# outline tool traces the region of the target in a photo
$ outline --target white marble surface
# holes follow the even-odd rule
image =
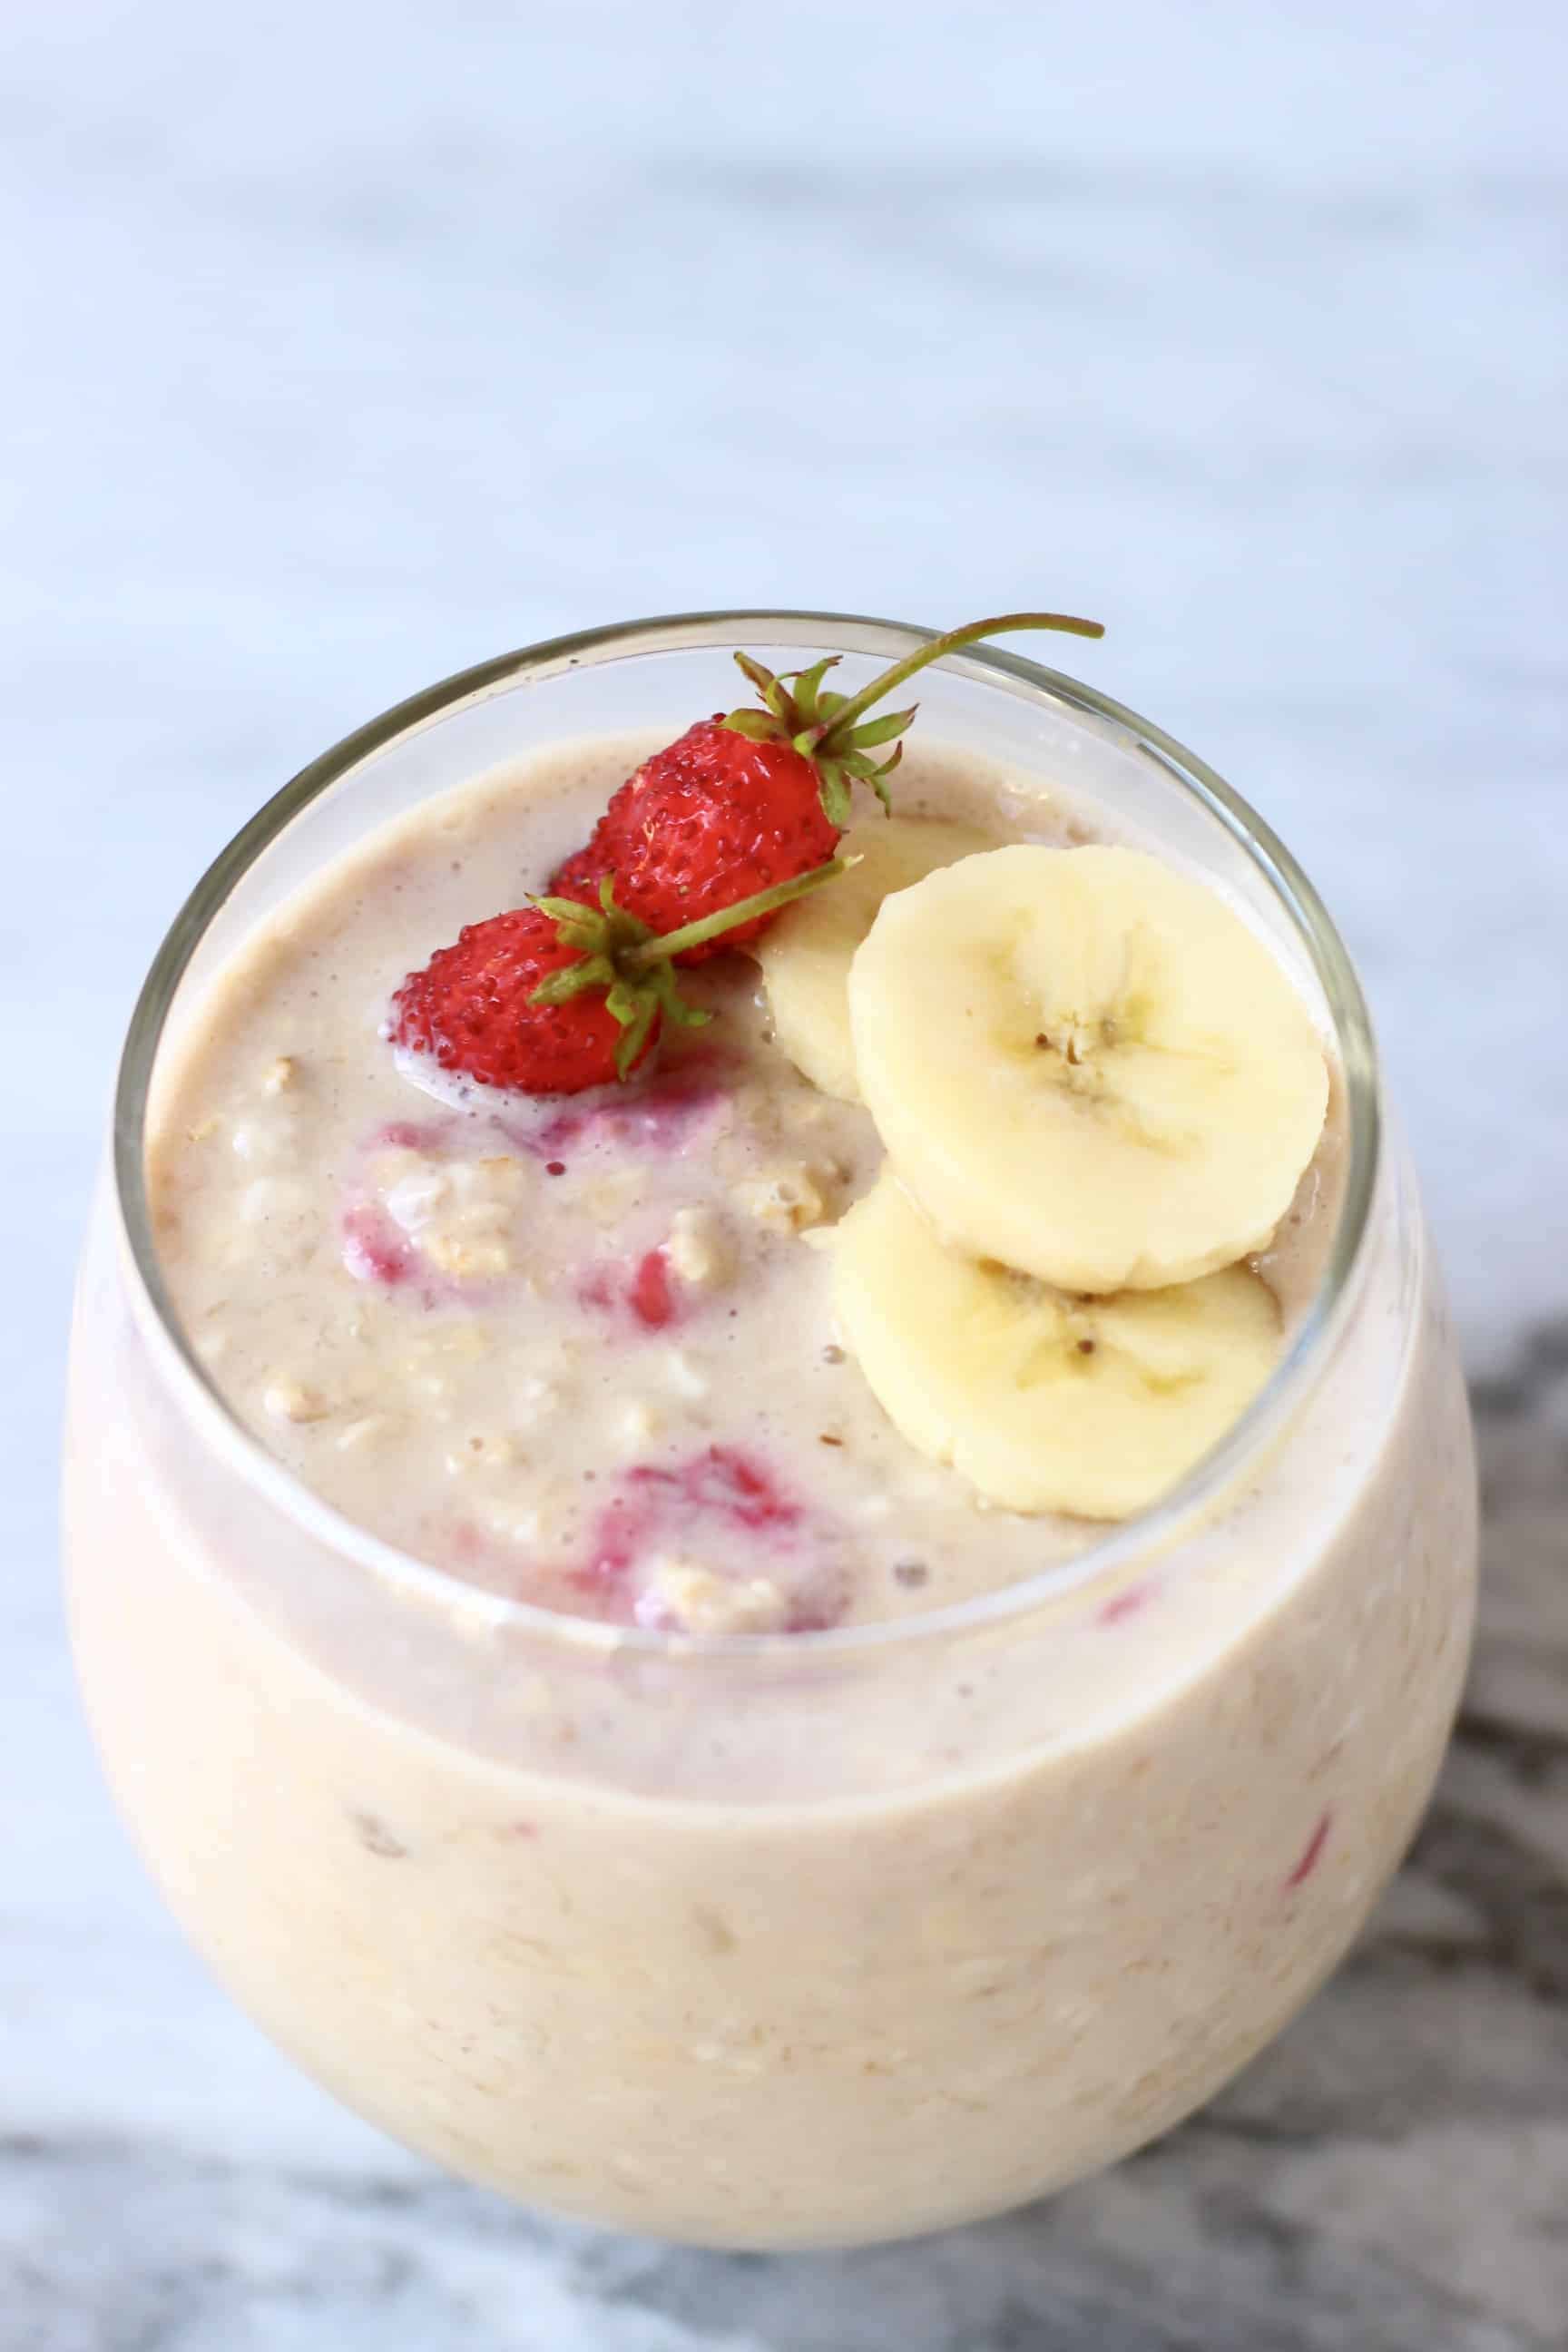
[[[68,3],[12,12],[0,57],[6,527],[0,543],[6,847],[0,880],[10,1083],[0,1097],[0,1209],[12,1285],[0,1376],[6,1579],[0,1591],[0,2352],[1233,2352],[1375,2346],[1536,2352],[1568,2342],[1568,1089],[1564,752],[1565,26],[1552,0],[1137,2],[747,9],[713,1],[279,6],[263,13]],[[1467,1729],[1417,1858],[1346,1974],[1214,2113],[1117,2176],[1011,2221],[892,2254],[789,2263],[680,2256],[539,2224],[446,2184],[327,2106],[207,1988],[126,1854],[75,1719],[54,1600],[53,1452],[66,1287],[105,1084],[132,984],[185,883],[250,806],[325,741],[414,686],[509,643],[610,615],[729,602],[829,604],[939,622],[1032,600],[1099,612],[1112,633],[1081,669],[1189,740],[1257,799],[1307,858],[1362,955],[1426,1173],[1485,1409],[1492,1594]]]

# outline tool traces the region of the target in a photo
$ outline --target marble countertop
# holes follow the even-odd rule
[[[1561,604],[1568,346],[1561,118],[1568,21],[1548,0],[1457,0],[1412,13],[1355,0],[1047,12],[1034,0],[974,0],[960,14],[805,0],[772,16],[720,1],[283,5],[252,19],[159,1],[22,12],[0,58],[0,173],[13,222],[0,278],[16,356],[0,379],[10,520],[0,546],[6,832],[0,915],[12,1080],[0,1100],[0,1208],[13,1299],[0,1365],[0,2352],[1545,2352],[1568,2343],[1568,1065],[1562,1023],[1568,909]],[[55,1599],[53,1454],[67,1281],[129,992],[188,880],[252,806],[325,741],[418,684],[511,643],[614,615],[733,602],[837,605],[939,622],[1035,601],[1100,614],[1111,635],[1076,665],[1229,772],[1303,855],[1362,958],[1449,1265],[1479,1407],[1488,1508],[1484,1633],[1458,1746],[1411,1864],[1335,1984],[1214,2109],[1118,2173],[1005,2221],[894,2252],[784,2261],[677,2253],[537,2221],[441,2180],[318,2096],[207,1986],[128,1855],[76,1718]]]

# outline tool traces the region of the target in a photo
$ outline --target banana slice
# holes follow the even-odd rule
[[[757,945],[778,1044],[804,1076],[825,1092],[847,1101],[859,1100],[846,992],[849,963],[886,897],[960,859],[995,846],[994,838],[973,826],[954,822],[893,817],[868,819],[843,837],[838,851],[861,861],[827,887],[788,908]]]
[[[898,1173],[946,1236],[964,1248],[1076,1292],[1160,1287],[1196,1278],[1265,1245],[1286,1211],[1323,1127],[1329,1086],[1324,1053],[1303,1003],[1268,949],[1214,891],[1144,854],[1110,845],[1063,850],[1015,845],[965,859],[885,901],[852,964],[847,994],[859,1087]]]
[[[1127,1517],[1152,1505],[1205,1454],[1264,1384],[1279,1355],[1279,1314],[1260,1278],[1237,1266],[1179,1286],[1085,1299],[1068,1296],[946,1244],[891,1174],[886,1172],[837,1227],[833,1243],[833,1297],[841,1333],[878,1400],[906,1441],[929,1458],[956,1467],[988,1500],[1022,1513],[1058,1511],[1101,1519]]]

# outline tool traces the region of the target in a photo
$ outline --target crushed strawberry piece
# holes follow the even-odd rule
[[[802,1507],[784,1494],[765,1470],[736,1448],[714,1444],[674,1468],[638,1464],[622,1475],[622,1491],[605,1507],[595,1531],[588,1578],[595,1582],[622,1574],[659,1543],[678,1540],[693,1522],[715,1522],[722,1528],[792,1535],[803,1523]]]
[[[1331,1811],[1325,1810],[1316,1825],[1302,1853],[1285,1882],[1286,1891],[1292,1891],[1303,1885],[1319,1864],[1327,1844],[1331,1826]]]
[[[631,1307],[639,1321],[649,1329],[663,1329],[676,1318],[676,1304],[671,1286],[668,1261],[661,1248],[648,1252],[638,1263],[629,1293]]]
[[[414,1270],[414,1254],[408,1244],[374,1206],[363,1203],[349,1210],[342,1219],[342,1262],[347,1271],[359,1282],[375,1281],[391,1287],[403,1283]]]

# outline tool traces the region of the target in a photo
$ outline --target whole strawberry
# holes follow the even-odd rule
[[[562,1002],[540,1001],[537,992],[546,982],[581,963],[581,954],[542,908],[531,904],[464,928],[454,943],[437,951],[423,969],[407,976],[392,1000],[391,1034],[396,1045],[429,1054],[440,1067],[490,1087],[542,1094],[573,1093],[615,1081],[626,1027],[611,1012],[605,993],[580,990]],[[642,1041],[638,1058],[652,1046],[658,1024],[656,1015]]]
[[[573,1094],[627,1077],[651,1052],[665,1021],[700,1026],[710,1014],[683,1003],[676,987],[673,962],[733,928],[744,929],[832,879],[843,867],[831,856],[814,869],[662,936],[618,906],[607,878],[590,901],[563,897],[542,898],[462,929],[458,939],[405,978],[393,997],[385,1034],[398,1046],[430,1055],[440,1068],[487,1086],[537,1095]]]
[[[589,843],[557,869],[552,895],[468,927],[395,992],[387,1033],[395,1043],[484,1085],[537,1095],[575,1093],[628,1076],[651,1051],[665,1021],[695,1026],[710,1016],[682,1003],[672,969],[753,937],[785,906],[843,870],[834,853],[848,815],[853,781],[868,782],[884,803],[913,707],[862,724],[864,711],[925,665],[984,636],[1009,629],[1051,627],[1098,637],[1100,625],[1053,614],[1016,614],[979,622],[931,639],[848,698],[823,688],[837,656],[826,656],[785,681],[742,652],[734,658],[760,693],[763,706],[701,721],[648,761],[614,794]],[[879,763],[871,751],[891,741],[893,752]]]
[[[836,656],[782,678],[743,652],[733,656],[761,696],[762,705],[698,721],[678,740],[650,757],[614,795],[588,843],[557,870],[551,886],[557,894],[592,903],[604,878],[612,877],[619,905],[659,933],[700,921],[719,909],[817,868],[832,856],[848,819],[853,783],[864,780],[888,806],[888,781],[902,755],[899,738],[916,715],[913,706],[863,722],[863,713],[916,670],[981,636],[1013,628],[1050,626],[1098,636],[1099,625],[1053,614],[999,615],[934,638],[848,698],[823,687]],[[757,936],[771,913],[683,950],[679,961],[688,964]],[[890,742],[890,755],[879,762],[872,751]]]
[[[592,900],[604,876],[613,876],[618,902],[658,931],[668,930],[824,864],[834,854],[841,831],[826,815],[816,768],[786,741],[755,741],[718,716],[697,722],[675,742],[653,756],[616,792],[589,843],[552,877],[553,891]],[[763,927],[763,918],[687,953],[683,961],[693,963],[722,948],[742,945]]]

